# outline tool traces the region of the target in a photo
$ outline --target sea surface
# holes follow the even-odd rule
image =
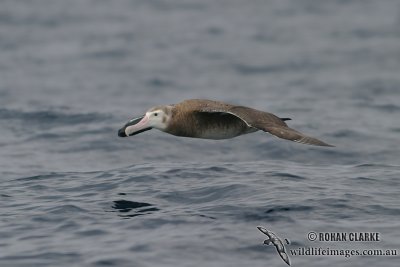
[[[204,266],[227,267],[286,266],[273,246],[262,244],[267,237],[257,229],[259,225],[275,233],[284,243],[292,266],[400,266],[400,0],[334,0],[328,1],[290,0],[114,0],[1,0],[0,5],[0,267],[41,266],[114,266],[149,267]],[[118,138],[117,132],[127,121],[155,105],[176,103],[189,98],[208,98],[252,107],[292,119],[289,126],[336,146],[328,148],[303,145],[279,139],[262,132],[219,141],[176,137],[154,130],[128,138]],[[397,256],[294,255],[289,251],[305,248],[397,251]],[[379,233],[379,241],[308,240],[310,233]]]

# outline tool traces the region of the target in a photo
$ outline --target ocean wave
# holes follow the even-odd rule
[[[60,126],[80,124],[86,123],[90,123],[107,120],[111,118],[111,116],[103,114],[97,113],[93,113],[71,114],[59,111],[50,110],[36,111],[26,111],[0,108],[0,119],[5,120],[19,120],[25,123],[34,124],[38,124],[52,126]]]

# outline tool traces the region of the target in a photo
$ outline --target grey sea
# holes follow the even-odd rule
[[[292,266],[400,266],[400,0],[339,0],[323,1],[301,0],[194,0],[190,1],[166,0],[1,0],[0,5],[0,266],[131,266],[135,267],[182,266],[287,266],[273,244],[262,244],[268,237],[256,228],[261,226],[279,236]],[[189,98],[206,98],[252,107],[292,119],[289,126],[336,146],[332,148],[309,146],[278,139],[266,133],[259,132],[221,141],[177,137],[153,130],[128,138],[118,138],[117,132],[127,121],[155,105],[176,103]]]

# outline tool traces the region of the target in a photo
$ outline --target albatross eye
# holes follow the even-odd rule
[[[154,116],[158,116],[158,113],[154,113]]]

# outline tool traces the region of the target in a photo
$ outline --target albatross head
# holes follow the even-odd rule
[[[130,120],[125,126],[118,131],[118,135],[121,137],[131,136],[154,128],[159,130],[164,131],[167,127],[172,115],[172,106],[158,106],[152,108],[146,112],[143,116]]]

